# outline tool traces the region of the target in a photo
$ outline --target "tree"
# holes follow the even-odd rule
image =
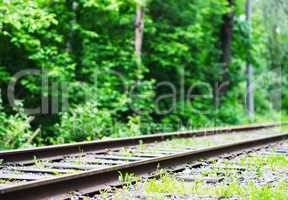
[[[142,2],[141,1],[137,1],[136,15],[135,22],[135,50],[137,62],[138,66],[141,65],[142,61],[142,46],[143,40],[144,22],[144,7]]]
[[[248,49],[247,54],[246,68],[247,78],[247,92],[246,97],[247,95],[246,103],[248,115],[249,119],[252,120],[254,119],[254,104],[253,81],[253,67],[251,63],[251,54],[249,50]],[[248,41],[249,48],[251,45],[251,37],[252,25],[251,21],[252,13],[252,2],[251,0],[247,0],[246,3],[246,19],[248,26]]]
[[[220,61],[223,67],[222,69],[222,73],[221,80],[216,82],[214,90],[214,104],[217,109],[220,105],[220,98],[222,94],[226,92],[229,80],[229,68],[231,60],[231,51],[233,32],[234,14],[235,16],[234,9],[234,4],[235,4],[234,0],[228,0],[228,2],[229,12],[224,14],[223,18],[223,22],[221,27],[220,36],[220,40],[222,53]]]

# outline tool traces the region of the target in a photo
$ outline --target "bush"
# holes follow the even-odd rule
[[[138,116],[132,116],[128,117],[128,122],[124,123],[116,120],[115,113],[104,109],[99,109],[95,103],[87,103],[83,105],[78,105],[74,108],[67,112],[62,114],[60,122],[56,125],[56,129],[55,131],[57,135],[56,140],[50,141],[53,143],[67,143],[85,141],[89,141],[97,139],[101,139],[109,137],[120,137],[133,136],[140,135],[141,122],[141,118]]]
[[[3,149],[10,149],[21,148],[31,146],[32,141],[37,134],[37,132],[33,133],[32,129],[31,131],[30,123],[33,119],[32,117],[28,117],[21,108],[21,107],[20,103],[17,110],[16,108],[17,113],[14,115],[7,115],[4,111],[2,106],[2,102],[0,100],[0,148]]]

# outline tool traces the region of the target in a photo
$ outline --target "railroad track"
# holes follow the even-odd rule
[[[69,145],[62,145],[26,150],[21,150],[5,152],[0,152],[0,158],[2,162],[0,173],[0,199],[51,199],[68,198],[72,192],[77,191],[84,194],[96,192],[109,186],[115,186],[119,185],[119,174],[132,173],[138,176],[147,177],[155,176],[155,171],[160,168],[170,168],[174,170],[183,169],[187,163],[195,162],[200,159],[208,158],[230,152],[236,152],[241,150],[268,144],[269,143],[282,140],[288,137],[288,133],[283,133],[275,128],[286,124],[277,123],[273,124],[233,127],[212,129],[188,132],[181,132],[140,137],[95,142],[81,143]]]
[[[231,200],[254,199],[288,199],[287,189],[288,187],[288,176],[287,172],[288,168],[288,140],[269,144],[260,148],[241,151],[237,153],[232,153],[220,156],[213,159],[200,161],[202,162],[196,165],[187,163],[185,169],[177,171],[160,171],[158,177],[150,179],[138,179],[131,174],[127,176],[130,179],[134,177],[137,181],[132,184],[126,184],[125,187],[108,189],[98,194],[89,196],[85,196],[75,193],[72,199],[101,200],[117,200],[115,199],[128,200],[158,199],[165,200],[212,200],[227,199]]]

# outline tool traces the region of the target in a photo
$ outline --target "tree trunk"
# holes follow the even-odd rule
[[[78,3],[72,0],[67,0],[69,1],[66,1],[68,7],[71,12],[73,12],[74,16],[70,19],[71,29],[68,34],[67,36],[66,49],[69,53],[73,53],[75,44],[74,43],[73,41],[75,40],[74,35],[75,37],[75,30],[71,26],[77,23],[77,19],[76,14],[77,16]]]
[[[253,120],[254,118],[254,97],[253,78],[253,67],[251,64],[251,54],[249,50],[248,51],[246,64],[247,82],[247,86],[246,84],[247,89],[246,100],[247,113],[250,120]],[[249,48],[251,47],[251,39],[252,25],[251,21],[252,13],[252,9],[251,0],[246,0],[246,20],[248,24],[249,32],[248,34]]]
[[[139,3],[138,3],[136,12],[135,29],[135,52],[138,66],[139,65],[141,65],[142,61],[142,47],[143,39],[144,21],[144,7]]]
[[[223,67],[221,71],[222,71],[221,75],[222,79],[218,81],[215,83],[214,90],[214,94],[216,95],[217,94],[218,96],[214,96],[214,104],[217,109],[220,105],[220,99],[223,94],[227,90],[229,81],[229,67],[231,59],[231,50],[233,31],[233,27],[234,13],[233,8],[234,4],[234,0],[228,0],[229,6],[232,10],[231,12],[224,15],[223,18],[223,23],[221,28],[220,37],[221,44],[222,54],[220,61],[221,62]]]

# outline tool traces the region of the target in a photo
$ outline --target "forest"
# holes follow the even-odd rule
[[[198,128],[286,120],[288,112],[288,2],[284,0],[116,0],[0,0],[0,149],[11,149],[94,140],[117,137],[125,137]]]

